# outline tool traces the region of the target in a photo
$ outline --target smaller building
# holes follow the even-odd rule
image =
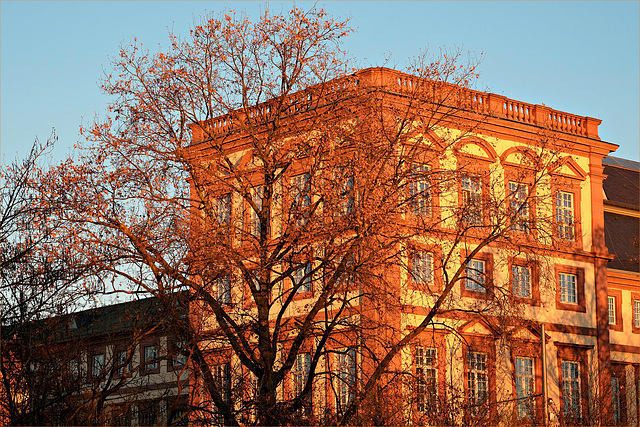
[[[3,329],[4,345],[10,348],[11,361],[5,359],[5,365],[11,367],[14,386],[10,396],[23,423],[38,425],[74,424],[79,425],[96,424],[126,426],[187,425],[189,396],[187,343],[185,329],[180,329],[181,320],[187,321],[188,306],[185,294],[177,294],[169,300],[168,307],[155,297],[96,308],[16,327]]]
[[[640,227],[640,163],[610,156],[603,160],[604,172],[607,176],[603,183],[604,198],[603,202],[605,242],[608,250],[614,257],[609,261],[607,271],[608,293],[608,319],[610,332],[612,422],[619,425],[639,425],[640,419],[640,270],[639,255],[640,243],[639,239]]]

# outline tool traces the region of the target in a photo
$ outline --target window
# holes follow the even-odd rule
[[[634,300],[634,324],[635,328],[640,328],[640,300]]]
[[[69,360],[68,365],[68,371],[72,378],[78,378],[80,374],[80,371],[79,360],[75,358]]]
[[[512,278],[513,292],[514,296],[522,298],[532,298],[532,280],[531,269],[527,267],[517,265],[513,265],[511,269],[512,271]]]
[[[221,305],[227,305],[231,303],[231,275],[226,275],[216,279],[216,298]]]
[[[468,225],[481,225],[483,220],[482,209],[482,193],[481,178],[477,176],[463,176],[461,182],[462,202],[463,206],[462,219],[463,224]]]
[[[157,426],[160,413],[160,408],[159,401],[151,401],[139,404],[138,425],[143,426]]]
[[[560,301],[564,303],[574,304],[578,304],[577,295],[577,276],[573,274],[561,273],[560,272],[559,277]]]
[[[308,209],[311,204],[310,185],[309,187],[310,173],[307,173],[293,177],[292,184],[293,203],[292,210],[297,219],[295,223],[299,226],[304,225],[307,223],[309,215]]]
[[[103,354],[96,354],[92,356],[92,368],[91,372],[93,377],[97,377],[100,376],[104,368],[105,364],[105,355]]]
[[[310,262],[304,264],[301,268],[297,269],[293,274],[294,284],[300,292],[312,292],[312,267]]]
[[[534,401],[533,397],[535,393],[534,358],[515,357],[515,371],[516,393],[517,402],[516,403],[517,414],[518,418],[527,418],[532,419],[534,416]]]
[[[579,363],[570,361],[562,361],[562,389],[563,411],[565,422],[572,419],[577,420],[581,419],[581,401],[580,378],[580,374]]]
[[[126,373],[130,372],[130,364],[131,363],[127,364],[127,352],[126,350],[122,350],[117,353],[116,360],[116,361],[118,368],[118,373],[119,375],[123,375]]]
[[[433,283],[433,257],[431,253],[422,251],[417,251],[412,253],[411,262],[411,277],[414,283],[419,284],[425,284],[429,285]]]
[[[465,271],[465,289],[470,291],[479,292],[486,292],[485,283],[485,260],[471,259],[467,264]]]
[[[354,211],[355,199],[354,189],[355,181],[353,174],[348,172],[346,168],[341,168],[340,175],[339,193],[338,196],[340,201],[338,207],[337,215],[347,215]]]
[[[356,382],[356,354],[355,349],[352,348],[346,349],[337,354],[338,369],[337,380],[337,408],[339,413],[343,412],[354,397]]]
[[[145,370],[153,370],[158,369],[158,350],[157,346],[154,345],[150,346],[144,346],[144,366]]]
[[[410,182],[409,187],[411,212],[415,215],[430,215],[431,211],[431,199],[429,177],[430,168],[425,165],[414,166],[409,176]]]
[[[264,187],[258,187],[254,188],[252,198],[257,210],[253,209],[251,211],[251,215],[252,219],[251,224],[251,231],[256,238],[259,238],[262,231],[262,224],[260,221],[260,213],[262,213],[262,201],[264,198]],[[266,222],[269,223],[269,217],[267,214]]]
[[[310,373],[311,357],[310,353],[297,354],[293,370],[293,397],[299,396],[302,392],[305,386]],[[301,412],[303,416],[311,416],[311,393],[309,393],[305,399],[305,403]]]
[[[173,365],[177,367],[185,366],[187,362],[186,347],[186,342],[182,341],[172,343],[173,351]]]
[[[613,296],[608,296],[608,321],[610,325],[615,325],[616,323],[616,298]]]
[[[574,241],[575,237],[574,210],[574,202],[573,193],[558,191],[556,194],[556,223],[558,238],[565,241]]]
[[[437,384],[436,353],[436,349],[432,348],[425,348],[418,346],[416,348],[415,363],[417,387],[416,394],[417,411],[425,413],[431,413],[437,411],[437,399],[438,395]]]
[[[215,211],[216,209],[216,218],[219,224],[229,224],[231,215],[231,194],[227,193],[220,198],[216,200]]]
[[[221,393],[223,401],[227,403],[231,403],[231,371],[229,363],[224,363],[213,367],[213,374],[214,380]]]
[[[508,182],[508,191],[510,215],[513,215],[511,230],[521,232],[529,232],[529,220],[528,197],[528,186],[525,184],[514,182]]]
[[[488,380],[487,355],[483,353],[469,352],[467,355],[467,381],[469,401],[469,413],[475,416],[485,416],[487,408],[485,406],[488,401]]]
[[[612,407],[612,420],[615,425],[620,424],[622,421],[621,400],[620,399],[621,392],[619,380],[617,377],[613,376],[611,378],[611,385]]]

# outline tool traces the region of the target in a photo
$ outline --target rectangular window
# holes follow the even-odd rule
[[[144,364],[145,370],[154,370],[158,368],[158,350],[157,346],[153,345],[154,346],[144,346]]]
[[[356,373],[356,352],[354,348],[349,348],[341,351],[337,356],[338,371],[337,378],[337,405],[338,413],[342,413],[354,397],[357,378]]]
[[[634,325],[636,328],[640,328],[640,300],[634,300]]]
[[[261,234],[262,230],[262,225],[259,214],[266,214],[265,220],[268,224],[269,218],[268,212],[263,212],[264,186],[254,188],[252,195],[252,200],[255,205],[255,209],[251,209],[251,219],[252,217],[251,226],[252,227],[251,231],[255,238],[259,238]],[[268,226],[267,231],[268,233]]]
[[[573,274],[559,273],[559,279],[560,301],[564,303],[577,304],[577,276]]]
[[[104,368],[105,364],[105,355],[103,354],[96,354],[92,356],[92,377],[96,377],[100,376]]]
[[[615,296],[608,296],[608,320],[609,324],[614,325],[616,324],[616,300]]]
[[[226,224],[226,225],[230,224],[231,210],[231,194],[227,193],[220,198],[216,200],[216,207],[215,205],[216,213],[216,218],[219,224]]]
[[[614,424],[621,424],[622,420],[621,402],[620,397],[621,393],[619,379],[613,376],[611,378],[611,385],[612,407],[612,420]]]
[[[469,352],[467,356],[468,387],[469,405],[469,413],[475,416],[482,417],[487,416],[487,410],[486,405],[488,402],[488,380],[487,355],[483,353]]]
[[[425,284],[429,285],[433,283],[433,258],[431,253],[422,251],[417,251],[412,253],[411,262],[411,276],[414,283],[419,284]]]
[[[312,292],[312,266],[310,262],[304,264],[304,266],[296,270],[293,274],[294,286],[297,286],[298,291],[303,292]]]
[[[305,225],[308,221],[309,215],[308,211],[311,204],[311,195],[309,182],[310,180],[310,173],[306,173],[301,175],[295,176],[292,180],[292,214],[296,219],[296,224],[299,226]]]
[[[530,358],[516,357],[515,360],[515,371],[516,393],[517,400],[516,405],[518,418],[526,418],[533,419],[534,415],[534,403],[535,387],[534,364],[534,359]]]
[[[463,176],[461,182],[462,202],[463,206],[462,219],[463,224],[468,225],[481,225],[483,220],[482,209],[482,189],[480,176]]]
[[[187,362],[186,347],[186,342],[182,341],[172,343],[173,357],[173,366],[185,366]]]
[[[465,271],[465,289],[470,291],[479,292],[486,292],[485,283],[485,276],[486,272],[485,267],[485,261],[483,260],[471,259],[467,264]]]
[[[229,403],[231,402],[231,367],[229,363],[213,366],[213,374],[214,380],[217,386],[221,393],[221,396],[224,402]]]
[[[293,397],[299,396],[303,391],[310,374],[311,357],[310,353],[297,354],[295,363],[292,371],[293,373]],[[301,413],[304,416],[311,416],[311,399],[312,395],[310,392],[306,398]]]
[[[581,417],[581,401],[580,378],[579,362],[563,361],[562,364],[562,387],[563,411],[565,422],[572,420],[579,420]]]
[[[78,378],[80,374],[79,364],[79,360],[75,358],[74,359],[70,359],[68,363],[68,371],[72,378]]]
[[[438,395],[437,384],[436,353],[436,349],[432,348],[425,348],[418,346],[416,350],[415,365],[417,386],[416,395],[417,411],[425,413],[434,413],[437,409],[437,399]]]
[[[410,174],[410,182],[409,187],[411,212],[415,215],[430,215],[431,211],[431,199],[429,177],[430,168],[425,165],[418,165],[413,168]]]
[[[556,223],[558,238],[565,241],[574,241],[575,237],[574,208],[573,193],[558,191],[556,194]]]
[[[338,179],[340,179],[339,186],[339,202],[337,214],[340,215],[347,215],[353,212],[355,204],[355,196],[354,192],[355,180],[353,174],[346,169],[348,168],[341,168]]]
[[[219,303],[223,305],[227,305],[231,303],[231,275],[226,275],[216,279],[216,297]]]
[[[531,272],[530,268],[522,266],[513,265],[511,269],[512,270],[513,292],[514,296],[524,298],[532,298],[532,287]]]
[[[130,364],[127,363],[127,352],[126,350],[122,350],[117,353],[117,360],[116,360],[118,368],[118,373],[119,375],[123,375],[126,373],[130,372]]]
[[[511,230],[521,232],[529,232],[529,220],[528,197],[528,186],[525,184],[514,182],[508,182],[508,189],[510,214],[512,217],[512,221]]]

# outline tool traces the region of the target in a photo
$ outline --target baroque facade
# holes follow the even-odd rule
[[[395,114],[393,129],[406,136],[394,149],[396,154],[411,145],[411,155],[404,159],[406,178],[397,180],[397,227],[411,237],[393,242],[404,248],[393,253],[396,263],[384,264],[384,273],[368,273],[385,286],[393,307],[366,298],[365,275],[346,268],[352,299],[349,308],[362,327],[336,329],[320,351],[318,344],[326,329],[308,335],[294,359],[290,373],[278,388],[278,401],[294,400],[304,393],[303,418],[325,420],[344,411],[364,385],[389,344],[419,328],[421,332],[395,356],[380,381],[391,397],[384,401],[406,422],[480,423],[511,419],[542,422],[547,412],[551,423],[637,423],[635,346],[618,334],[636,334],[632,316],[637,274],[606,268],[617,264],[605,241],[610,213],[619,214],[603,183],[612,161],[604,159],[618,147],[598,138],[599,119],[578,116],[492,94],[444,85],[452,96],[414,108],[416,99],[428,94],[429,81],[388,69],[374,68],[359,71],[349,83],[336,82],[330,91],[319,96],[311,89],[294,94],[285,101],[289,122],[313,121],[315,111],[374,93],[380,114],[365,114],[358,104],[328,125],[304,128],[294,126],[279,137],[284,147],[311,140],[304,155],[293,149],[295,160],[268,186],[258,171],[265,164],[254,141],[269,139],[269,115],[274,113],[275,104],[265,104],[192,126],[191,154],[213,177],[205,184],[191,182],[194,218],[210,219],[229,231],[222,246],[234,254],[248,244],[282,240],[290,227],[313,228],[313,215],[321,210],[332,217],[323,219],[324,231],[343,218],[356,217],[366,200],[365,175],[357,148],[323,160],[322,168],[313,160],[315,144],[336,145],[331,153],[339,152],[341,142],[358,138],[343,130]],[[287,317],[301,321],[331,281],[325,236],[317,240],[314,255],[295,261],[280,259],[269,273],[281,276],[284,288],[269,288],[272,314],[266,314],[272,323]],[[211,336],[222,329],[223,313],[259,317],[254,301],[263,292],[244,269],[226,260],[208,283],[220,303],[221,311],[193,308],[192,315]],[[251,409],[240,402],[250,401],[257,386],[237,348],[233,351],[221,340],[211,339],[209,350],[217,384],[224,390],[224,401],[251,419]],[[426,329],[421,325],[445,290],[447,296]],[[367,320],[381,332],[369,343],[363,330]],[[191,378],[201,406],[207,399],[204,385]],[[284,339],[277,356],[286,362],[288,343]],[[340,98],[351,85],[365,92]],[[240,178],[248,171],[253,174],[248,187]],[[249,126],[263,116],[265,126]],[[637,207],[624,207],[637,219]],[[292,220],[291,211],[308,213]],[[401,112],[415,114],[407,123]],[[319,373],[308,375],[312,362]],[[232,389],[250,383],[237,392]]]

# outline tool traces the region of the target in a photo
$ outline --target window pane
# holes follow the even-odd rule
[[[577,276],[572,274],[559,273],[559,278],[560,301],[568,303],[577,304]]]
[[[521,266],[514,265],[512,268],[513,292],[515,296],[525,298],[531,298],[532,296],[531,272],[529,268]]]
[[[478,292],[486,292],[485,283],[485,261],[472,259],[467,264],[465,271],[465,288],[468,290]]]

